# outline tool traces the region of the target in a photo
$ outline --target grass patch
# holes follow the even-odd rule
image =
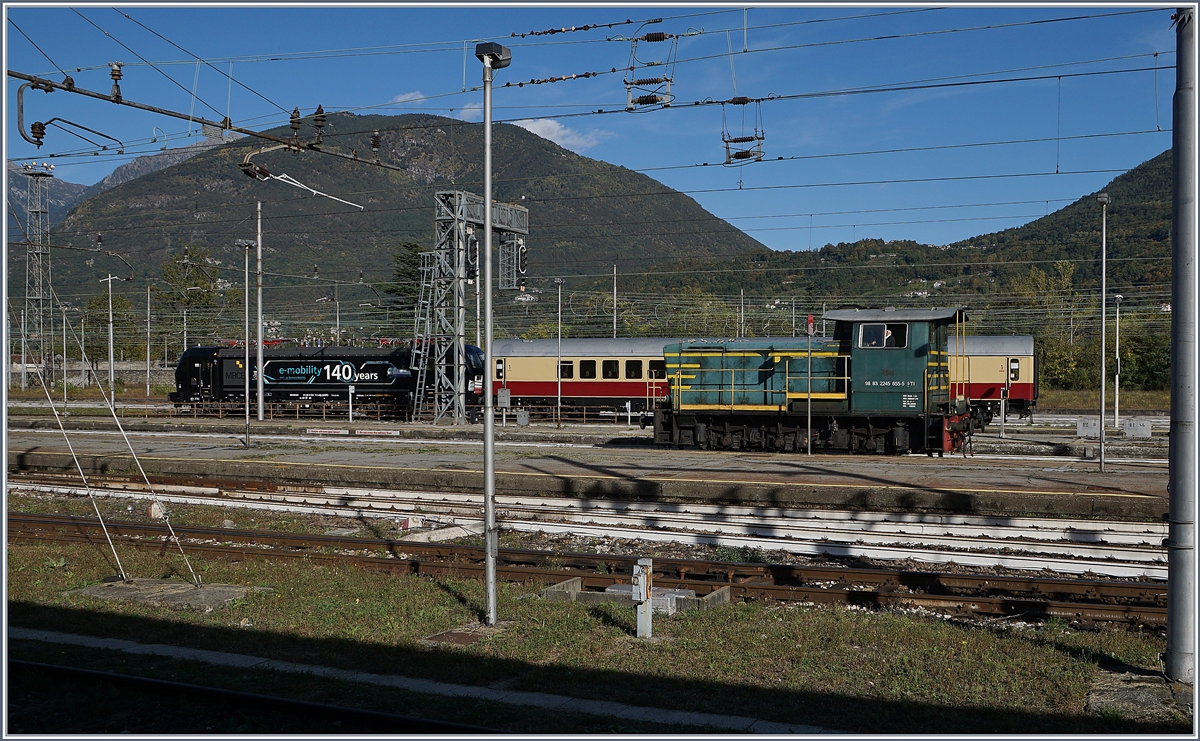
[[[1099,409],[1099,388],[1087,390],[1068,390],[1042,389],[1039,394],[1037,408],[1045,413],[1058,409]],[[1141,410],[1158,411],[1166,411],[1170,409],[1170,390],[1156,391],[1122,390],[1120,399],[1122,413],[1134,413]],[[1114,390],[1110,385],[1106,401],[1110,410],[1114,407]]]
[[[1084,698],[1099,666],[1154,668],[1165,641],[1158,632],[1117,630],[1082,632],[1056,621],[1039,628],[1003,629],[964,625],[925,615],[828,607],[742,603],[655,620],[656,642],[633,639],[634,610],[616,605],[591,606],[526,599],[538,586],[499,585],[499,611],[508,628],[468,646],[426,647],[420,638],[478,620],[484,606],[482,584],[470,579],[385,576],[350,567],[321,567],[299,562],[195,560],[206,581],[273,587],[275,593],[255,594],[208,615],[63,595],[64,591],[91,584],[114,572],[101,547],[13,544],[9,548],[9,620],[14,625],[228,651],[386,674],[395,673],[463,684],[488,685],[502,681],[509,688],[667,708],[720,712],[869,733],[1077,733],[1184,732],[1188,728],[1153,728],[1124,719],[1085,714]],[[185,572],[178,554],[123,550],[122,557],[130,574],[155,577]]]

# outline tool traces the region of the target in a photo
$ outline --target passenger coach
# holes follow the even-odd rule
[[[668,388],[663,347],[681,340],[668,338],[624,339],[584,339],[562,339],[560,368],[563,407],[601,406],[628,409],[633,412],[648,412],[667,398]],[[493,356],[495,363],[494,392],[508,388],[512,406],[554,406],[557,400],[558,380],[555,369],[559,340],[498,340],[493,343]]]
[[[957,392],[969,399],[973,415],[980,427],[988,425],[1000,412],[1000,400],[1007,397],[1006,415],[1016,412],[1023,418],[1031,415],[1038,398],[1037,370],[1033,336],[970,336],[962,337],[963,352],[960,356],[957,336],[948,337],[948,352],[951,359],[950,371],[951,383]]]

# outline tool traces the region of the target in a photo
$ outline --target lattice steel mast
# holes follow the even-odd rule
[[[484,201],[480,196],[464,191],[442,191],[435,194],[435,244],[433,252],[422,253],[421,286],[415,320],[412,365],[417,381],[414,416],[438,422],[445,417],[452,417],[456,425],[466,423],[466,290],[469,267],[478,264],[479,235],[484,229]],[[493,205],[493,230],[497,232],[502,264],[511,266],[506,272],[502,270],[498,282],[500,288],[518,288],[525,261],[525,238],[528,233],[528,209],[516,205],[497,203]]]
[[[27,242],[26,257],[25,308],[28,329],[26,341],[27,351],[37,359],[37,363],[43,366],[43,373],[47,370],[43,345],[45,334],[49,329],[49,316],[52,309],[50,294],[52,284],[49,254],[49,225],[46,186],[53,173],[53,165],[33,163],[23,163],[21,171],[27,178],[28,185],[26,203],[27,222],[26,231]]]

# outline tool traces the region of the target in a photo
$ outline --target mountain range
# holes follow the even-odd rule
[[[287,175],[309,187],[364,207],[360,210],[275,181],[261,182],[245,176],[237,165],[263,143],[249,139],[212,146],[158,170],[165,160],[140,163],[148,172],[103,189],[81,201],[53,230],[55,243],[86,245],[94,234],[103,234],[104,248],[124,254],[135,267],[134,281],[158,275],[164,262],[178,257],[184,247],[204,247],[218,264],[242,262],[234,240],[255,237],[255,203],[262,201],[265,251],[272,259],[285,258],[286,272],[348,280],[385,281],[391,278],[391,256],[404,241],[432,248],[434,192],[458,189],[479,193],[482,185],[482,125],[441,117],[416,114],[392,117],[331,114],[323,133],[323,147],[391,165],[391,170],[311,152],[272,151],[254,155],[253,161],[276,175]],[[760,243],[703,209],[693,199],[629,169],[580,156],[517,126],[497,125],[493,137],[496,198],[525,206],[530,210],[529,267],[531,275],[601,272],[618,260],[623,267],[642,267],[661,260],[697,255],[711,259],[769,252]],[[94,268],[65,256],[55,267],[56,283],[87,280]],[[669,216],[706,224],[705,230],[686,234],[646,228]],[[371,137],[379,130],[379,153],[371,151]],[[268,132],[278,136],[291,135],[286,127]]]
[[[529,274],[603,276],[619,263],[622,293],[661,294],[687,290],[715,296],[804,296],[854,303],[936,303],[1007,292],[1035,266],[1048,271],[1055,260],[1074,261],[1073,286],[1084,290],[1099,284],[1100,208],[1093,193],[1025,225],[945,245],[866,239],[798,252],[772,251],[702,208],[694,200],[636,172],[576,154],[519,127],[500,124],[493,129],[496,198],[530,208]],[[233,241],[254,236],[254,204],[262,202],[265,252],[276,273],[312,276],[383,283],[392,278],[392,257],[405,241],[433,247],[433,193],[443,189],[481,190],[482,125],[425,114],[390,116],[331,114],[322,147],[391,165],[386,169],[309,152],[273,151],[252,156],[274,175],[290,175],[308,187],[363,206],[364,211],[278,182],[260,182],[244,176],[237,164],[263,144],[258,140],[224,141],[212,131],[204,142],[131,161],[89,189],[56,179],[51,184],[50,203],[54,242],[86,245],[94,234],[104,234],[104,248],[125,254],[135,267],[132,287],[160,274],[163,263],[178,258],[185,246],[206,248],[214,265],[240,268],[241,256]],[[1109,280],[1113,291],[1170,283],[1171,150],[1117,177],[1107,185]],[[101,265],[90,266],[73,254],[57,253],[55,285],[90,284]],[[21,213],[23,179],[10,177],[10,203]],[[608,278],[573,279],[576,288],[604,291]],[[654,227],[679,220],[701,225],[684,231]],[[268,133],[287,137],[291,132],[283,126]],[[378,130],[378,153],[370,148]]]

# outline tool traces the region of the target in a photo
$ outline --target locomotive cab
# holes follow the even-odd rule
[[[168,394],[168,400],[175,404],[180,404],[196,402],[212,396],[214,375],[219,348],[215,347],[196,347],[189,348],[182,353],[178,361],[175,372],[175,391]]]

